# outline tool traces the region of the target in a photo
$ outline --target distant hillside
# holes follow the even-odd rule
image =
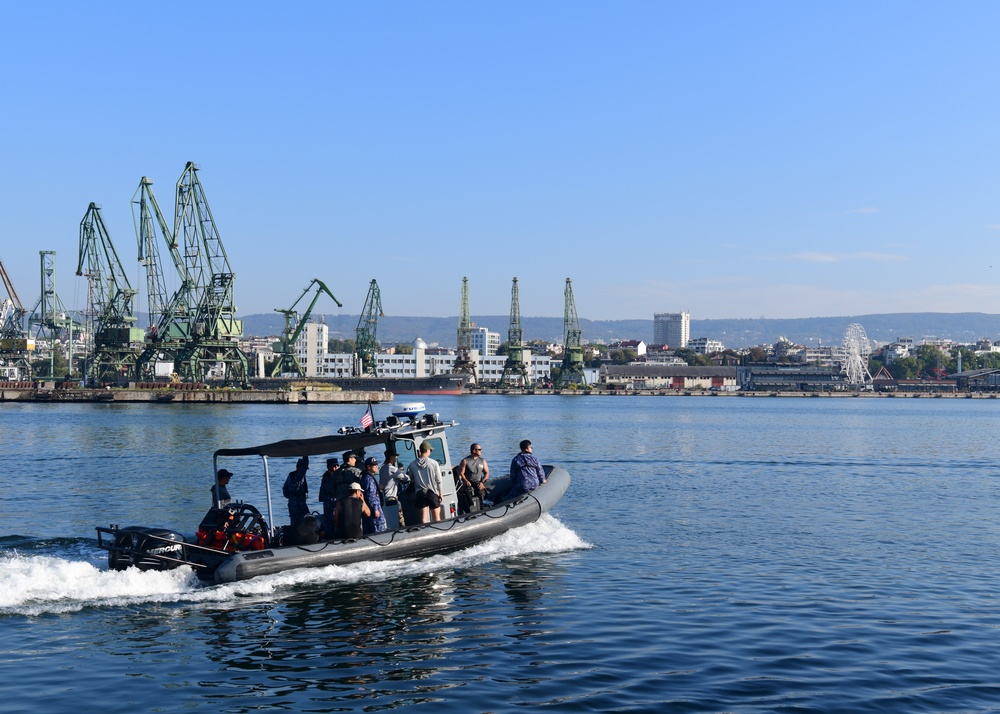
[[[799,344],[840,344],[847,325],[856,322],[863,326],[869,338],[881,342],[892,342],[902,335],[918,339],[929,336],[969,343],[985,336],[993,340],[1000,339],[1000,315],[977,313],[897,313],[839,317],[783,319],[724,319],[691,321],[691,336],[718,339],[728,347],[737,348],[773,343],[781,336]],[[409,343],[419,336],[431,344],[455,346],[458,317],[401,317],[387,316],[379,319],[378,338],[382,344]],[[580,318],[584,342],[636,339],[651,343],[653,338],[653,319],[598,321]],[[525,340],[561,341],[563,336],[563,318],[550,317],[521,317]],[[283,328],[283,318],[276,313],[243,316],[245,334],[254,336],[277,335]],[[326,315],[326,321],[332,336],[353,337],[359,319],[358,315]],[[500,334],[502,340],[506,339],[509,317],[504,316],[473,316],[473,322]]]

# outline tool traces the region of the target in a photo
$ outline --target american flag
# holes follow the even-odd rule
[[[362,417],[360,421],[362,428],[366,429],[370,427],[374,423],[374,419],[371,404],[369,403],[366,411]]]

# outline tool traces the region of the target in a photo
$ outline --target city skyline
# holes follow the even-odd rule
[[[313,277],[324,280],[349,312],[360,312],[370,279],[378,280],[385,309],[397,315],[458,314],[462,276],[468,276],[473,314],[507,314],[511,277],[519,277],[521,314],[562,316],[564,279],[571,277],[579,316],[597,320],[632,319],[658,312],[688,312],[700,318],[787,318],[898,312],[1000,312],[1000,276],[988,256],[1000,229],[1000,148],[994,140],[1000,102],[989,89],[1000,52],[992,36],[1000,6],[980,1],[949,7],[926,3],[803,5],[789,1],[756,6],[727,1],[715,5],[556,3],[495,6],[444,2],[427,6],[303,3],[281,8],[252,4],[198,8],[198,22],[158,6],[10,6],[0,56],[11,70],[2,79],[7,110],[1,117],[9,169],[0,180],[7,206],[0,216],[0,256],[28,310],[39,296],[39,250],[56,250],[57,290],[68,308],[83,308],[88,288],[76,272],[79,222],[91,200],[98,203],[134,289],[143,290],[129,200],[146,175],[170,220],[174,184],[188,160],[196,163],[235,275],[238,314],[260,314],[289,306]]]

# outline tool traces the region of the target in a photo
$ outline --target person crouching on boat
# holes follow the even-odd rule
[[[306,477],[306,472],[309,467],[309,460],[307,455],[297,460],[295,470],[289,473],[283,486],[283,494],[288,500],[288,508],[291,526],[295,528],[310,511],[307,504],[308,488]]]
[[[363,537],[363,519],[371,516],[371,512],[364,498],[364,494],[361,485],[355,482],[350,484],[348,497],[337,500],[335,510],[335,518],[338,528],[345,538],[356,539]]]
[[[510,500],[534,490],[546,480],[544,469],[532,452],[532,445],[530,440],[525,439],[520,442],[520,453],[512,460],[510,469],[511,487],[504,499]]]
[[[378,475],[379,461],[373,457],[369,457],[364,461],[365,471],[361,484],[364,498],[370,512],[363,520],[363,529],[365,534],[382,532],[386,530],[386,522],[380,497]]]
[[[428,509],[430,512],[430,522],[440,522],[440,509],[443,491],[441,471],[438,463],[429,456],[432,450],[431,446],[426,440],[420,444],[417,458],[408,465],[407,473],[412,480],[415,490],[415,497],[414,502],[419,524],[427,523]]]

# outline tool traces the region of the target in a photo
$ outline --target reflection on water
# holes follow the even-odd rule
[[[343,706],[362,701],[375,708],[394,707],[409,703],[455,701],[451,690],[485,680],[502,680],[509,676],[508,668],[524,657],[535,658],[535,650],[523,650],[520,645],[550,634],[558,629],[551,619],[551,602],[562,597],[559,584],[565,573],[550,557],[526,557],[479,567],[328,586],[316,583],[296,589],[276,602],[227,603],[223,608],[208,604],[202,613],[186,611],[172,623],[174,639],[202,638],[200,650],[213,665],[207,669],[223,674],[226,697],[255,697],[266,691],[272,703],[307,700],[317,706]],[[150,653],[143,640],[152,632],[162,635],[165,627],[158,615],[131,619],[122,635],[122,644],[145,660]]]

